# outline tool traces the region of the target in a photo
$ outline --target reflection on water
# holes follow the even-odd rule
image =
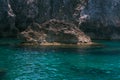
[[[3,80],[120,80],[120,51],[119,46],[120,48],[120,42],[118,41],[98,41],[106,46],[97,47],[91,46],[93,47],[69,48],[63,48],[51,46],[47,47],[44,46],[40,47],[21,47],[10,45],[9,46],[5,45],[0,45],[0,79]],[[4,42],[6,40],[0,40],[1,42],[3,41]],[[16,41],[17,40],[12,40],[12,42]]]

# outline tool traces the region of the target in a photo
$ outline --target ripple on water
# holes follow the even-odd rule
[[[4,78],[6,78],[3,80],[120,80],[120,52],[119,48],[120,46],[120,42],[115,42],[112,44],[111,45],[111,41],[107,42],[100,42],[105,44],[105,47],[97,47],[77,48],[54,48],[56,47],[39,48],[17,47],[0,46],[0,68],[4,68],[7,69],[7,73]]]

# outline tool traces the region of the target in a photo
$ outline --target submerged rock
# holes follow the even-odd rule
[[[84,32],[83,32],[73,24],[64,22],[65,21],[61,21],[53,19],[51,20],[50,20],[40,25],[36,23],[31,24],[25,31],[21,32],[20,37],[25,40],[25,42],[33,44],[48,45],[54,45],[69,44],[78,44],[87,43],[91,43],[91,41],[90,37],[84,34]]]
[[[2,69],[4,70],[0,70],[0,77],[1,79],[4,75],[5,77],[6,71],[7,70]]]

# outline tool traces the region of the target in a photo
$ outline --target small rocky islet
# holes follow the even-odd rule
[[[88,36],[75,25],[71,23],[69,23],[62,21],[54,19],[52,19],[50,20],[43,23],[44,24],[33,23],[29,26],[28,27],[27,29],[20,33],[19,37],[25,42],[21,44],[25,45],[87,45],[85,44],[89,45],[93,44],[89,36]]]

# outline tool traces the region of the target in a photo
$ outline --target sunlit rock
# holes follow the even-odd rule
[[[44,45],[48,45],[46,44],[50,45],[51,42],[51,44],[53,43],[58,45],[61,44],[76,44],[87,43],[91,43],[91,41],[90,37],[84,34],[84,32],[83,32],[73,24],[71,23],[66,23],[66,22],[53,19],[51,20],[50,20],[46,22],[41,25],[40,25],[36,23],[31,24],[28,28],[29,29],[27,29],[20,34],[22,35],[20,35],[26,42],[39,44]]]

